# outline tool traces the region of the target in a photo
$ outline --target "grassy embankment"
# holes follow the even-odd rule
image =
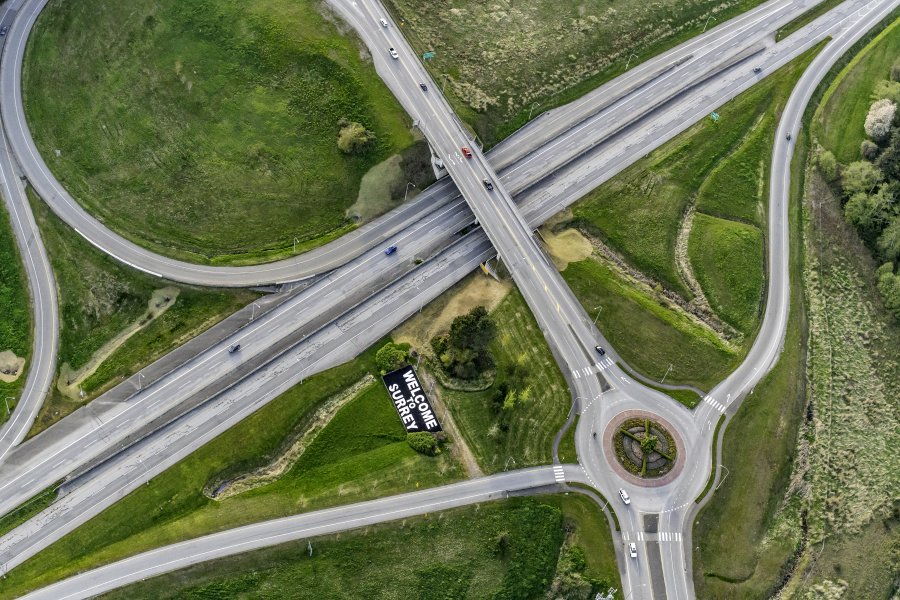
[[[701,0],[689,3],[667,0],[651,3],[634,0],[576,2],[572,1],[534,0],[483,3],[460,0],[447,10],[436,11],[426,0],[390,0],[388,5],[416,52],[436,51],[435,57],[426,63],[436,84],[441,85],[457,113],[469,123],[487,146],[495,144],[532,118],[551,108],[574,100],[633,66],[701,33],[708,23],[711,28],[759,4],[761,0]]]
[[[813,55],[813,50],[718,109],[720,119],[716,124],[709,118],[697,124],[594,191],[574,207],[572,224],[605,243],[628,263],[660,287],[636,286],[618,268],[594,259],[572,263],[562,274],[591,315],[602,305],[597,324],[626,362],[642,373],[659,381],[668,370],[667,382],[692,384],[707,390],[739,364],[759,325],[764,284],[763,244],[770,152],[778,112],[784,104],[794,83]],[[694,297],[677,266],[676,247],[684,216],[691,205],[696,211],[687,242],[687,255],[693,275],[713,311],[733,332],[730,343],[663,298],[664,290],[690,301]]]
[[[52,170],[79,202],[114,230],[154,251],[196,262],[239,264],[276,259],[320,245],[355,227],[346,213],[356,201],[364,173],[413,144],[409,119],[360,52],[360,41],[317,2],[276,0],[248,3],[235,0],[138,0],[126,3],[101,0],[74,2],[55,0],[41,13],[27,49],[23,81],[26,110],[35,141]],[[375,134],[376,140],[356,154],[344,154],[336,147],[341,118],[361,123]],[[393,164],[394,179],[405,181],[417,175]]]
[[[583,548],[586,562],[585,576],[620,588],[608,527],[602,515],[588,498],[575,495],[511,500],[458,509],[405,520],[402,526],[391,523],[312,540],[313,553],[310,558],[306,541],[295,542],[197,566],[137,584],[103,596],[108,599],[229,598],[240,598],[260,596],[303,599],[374,598],[395,598],[406,597],[444,599],[475,598],[536,598],[545,595],[549,582],[560,576],[557,558],[573,546]],[[586,593],[567,595],[568,598],[588,598]],[[410,548],[415,548],[416,560],[410,561]]]
[[[59,292],[61,327],[58,361],[61,377],[71,378],[74,387],[65,394],[55,385],[44,403],[31,433],[39,432],[102,392],[256,298],[256,293],[245,290],[209,289],[177,284],[142,273],[118,263],[92,246],[69,228],[29,191],[32,208],[41,231],[55,275]],[[98,351],[127,328],[142,321],[161,295],[155,291],[164,289],[173,301],[168,308],[115,348],[92,372],[77,372],[86,365],[99,361]],[[80,387],[85,397],[76,390]]]
[[[796,219],[804,192],[802,245],[792,241],[794,301],[784,353],[776,367],[758,387],[727,429],[722,458],[730,474],[700,515],[695,530],[695,583],[699,598],[766,598],[787,581],[784,598],[820,597],[824,590],[838,591],[847,582],[842,598],[889,598],[892,578],[896,578],[897,533],[900,522],[890,500],[900,488],[895,469],[886,471],[882,444],[896,444],[897,412],[885,394],[900,385],[897,363],[883,360],[900,344],[898,328],[878,304],[868,252],[841,217],[839,200],[815,172],[809,173],[807,187],[802,189],[809,137],[800,138],[793,169],[792,219]],[[894,60],[897,36],[895,27],[851,62],[829,86],[811,126],[816,141],[830,140],[832,150],[844,146],[852,161],[857,155],[869,94],[874,81],[884,77]],[[809,308],[809,358],[805,361],[797,333],[803,331],[797,288],[801,266],[805,280],[805,303]],[[806,398],[804,374],[812,385],[805,419],[801,418]],[[765,441],[767,453],[755,453],[749,444]],[[871,427],[888,434],[872,444]],[[803,458],[788,472],[795,456]],[[873,69],[868,57],[881,66]]]
[[[14,382],[0,381],[0,400],[8,399],[10,410],[14,408],[26,379],[32,340],[32,324],[30,300],[27,281],[5,204],[0,201],[0,316],[0,352],[11,351],[15,356],[26,360],[23,371]],[[9,418],[5,403],[0,406],[0,424]]]
[[[444,388],[442,392],[466,441],[484,472],[488,473],[552,462],[552,440],[565,421],[572,401],[567,384],[560,371],[534,318],[518,290],[512,290],[490,314],[497,322],[500,333],[491,348],[498,374],[488,388],[480,391],[462,391]],[[506,374],[517,361],[524,366],[523,381],[507,383],[531,389],[531,397],[511,409],[507,418],[508,431],[498,426],[498,415],[491,409],[491,398],[507,376]]]
[[[337,412],[285,474],[273,482],[217,502],[205,496],[203,488],[266,464],[298,434],[306,430],[314,413],[322,403],[375,371],[373,350],[355,360],[312,377],[292,389],[44,551],[9,573],[0,584],[0,596],[8,598],[88,568],[165,544],[248,523],[454,481],[461,477],[461,470],[446,452],[433,459],[414,452],[405,441],[405,432],[380,381],[369,385]]]

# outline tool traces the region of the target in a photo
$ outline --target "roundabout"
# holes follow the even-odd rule
[[[645,487],[657,487],[668,484],[678,477],[683,468],[685,451],[683,442],[676,428],[657,414],[641,410],[629,410],[618,414],[609,421],[603,433],[603,450],[607,461],[616,473],[628,482]]]

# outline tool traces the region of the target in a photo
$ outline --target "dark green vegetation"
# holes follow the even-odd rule
[[[806,137],[800,137],[792,171],[792,201],[790,209],[791,231],[791,307],[783,351],[777,364],[746,398],[739,411],[728,423],[723,439],[722,451],[723,481],[698,515],[694,528],[694,579],[697,598],[714,599],[755,599],[771,597],[781,582],[782,570],[788,565],[800,541],[800,531],[795,529],[766,538],[782,505],[789,480],[805,403],[804,369],[805,365],[805,320],[800,278],[802,259],[800,240],[800,205]]]
[[[0,352],[11,351],[18,357],[28,359],[30,355],[32,338],[31,308],[27,281],[5,204],[0,201],[0,269],[0,334]],[[26,375],[24,371],[15,382],[0,382],[0,400],[11,396],[10,408],[14,407],[16,397],[24,385]],[[0,409],[0,423],[8,419],[5,403]]]
[[[630,366],[659,382],[672,364],[666,382],[692,384],[704,389],[709,389],[727,375],[739,362],[739,357],[720,341],[713,332],[700,326],[682,313],[668,309],[655,298],[641,291],[604,264],[592,259],[571,263],[563,273],[564,278],[587,311],[602,305],[597,325],[619,354],[627,360]]]
[[[667,382],[692,384],[707,390],[737,365],[751,343],[760,318],[764,285],[763,237],[770,153],[777,118],[796,80],[819,48],[811,50],[717,110],[720,120],[704,119],[609,181],[574,206],[572,224],[608,245],[633,267],[659,285],[654,294],[641,292],[612,270],[591,260],[570,264],[563,275],[591,314],[603,305],[598,324],[624,359],[635,370],[658,381],[672,364]],[[696,211],[687,242],[688,259],[701,290],[718,317],[737,334],[730,343],[675,309],[662,296],[667,291],[689,301],[694,297],[676,265],[676,245],[685,215],[693,203]]]
[[[219,290],[175,284],[131,269],[103,254],[70,229],[29,191],[32,208],[41,231],[55,275],[59,292],[61,327],[58,361],[61,371],[69,376],[66,365],[76,370],[96,361],[91,358],[105,345],[129,327],[143,319],[155,291],[166,287],[174,302],[165,312],[119,345],[78,385],[84,393],[84,399],[75,391],[71,397],[65,395],[55,386],[43,405],[32,431],[36,434],[95,396],[254,299],[257,295],[245,290]]]
[[[648,419],[629,419],[623,423],[615,433],[614,446],[618,461],[629,471],[641,477],[658,477],[670,471],[677,458],[676,446],[670,433],[659,424]],[[631,441],[636,442],[639,446],[639,450],[632,455],[628,454],[625,445]]]
[[[432,348],[441,366],[447,374],[461,379],[472,380],[483,376],[495,364],[489,348],[497,335],[496,323],[483,306],[477,306],[464,315],[460,315],[453,320],[448,334],[434,337],[431,341]]]
[[[844,130],[837,152],[841,157],[848,153],[843,147],[851,140],[860,143],[861,160],[845,164],[837,162],[835,152],[827,145],[818,153],[817,164],[824,178],[840,191],[845,219],[852,224],[879,266],[876,271],[877,286],[885,306],[896,318],[900,319],[900,276],[897,272],[900,261],[900,129],[894,126],[900,92],[900,35],[890,30],[872,42],[840,76],[839,83],[829,90],[831,95],[815,119],[816,131],[827,131],[826,124],[832,117],[834,107],[841,107],[840,112],[848,114],[851,124],[859,115],[855,112],[864,108],[863,95],[867,93],[873,101],[867,109],[862,130],[854,129]],[[825,144],[838,142],[824,135]],[[873,65],[882,67],[882,71],[874,70]]]
[[[552,496],[533,499],[518,499],[465,508],[407,520],[402,527],[391,523],[312,540],[313,553],[310,558],[305,540],[199,565],[107,594],[106,599],[231,598],[271,597],[296,599],[405,598],[450,599],[481,598],[509,599],[542,597],[551,588],[564,598],[585,599],[609,585],[620,588],[607,525],[596,506],[579,496]],[[415,549],[415,557],[411,560],[410,549]]]
[[[0,596],[11,597],[84,569],[165,544],[248,523],[449,482],[461,478],[461,471],[446,452],[434,458],[421,455],[407,445],[405,432],[381,382],[370,384],[335,415],[290,469],[274,482],[217,502],[204,495],[203,489],[269,463],[295,431],[304,429],[318,405],[356,383],[370,373],[376,374],[373,350],[357,359],[305,380],[187,458],[10,573],[0,584]]]
[[[388,342],[377,351],[375,355],[375,361],[380,373],[383,374],[399,369],[408,363],[410,347],[410,344],[397,344],[393,342]]]
[[[500,332],[488,348],[496,369],[496,376],[481,389],[475,391],[445,387],[442,394],[458,426],[482,469],[487,473],[548,463],[552,460],[552,441],[567,417],[571,402],[568,387],[553,358],[538,326],[519,292],[514,289],[490,315]]]
[[[413,143],[407,117],[368,62],[360,57],[360,42],[315,1],[262,0],[250,3],[234,0],[89,0],[82,2],[55,0],[44,10],[29,41],[23,84],[27,114],[35,141],[53,171],[82,204],[116,231],[158,252],[198,262],[245,263],[278,258],[298,252],[331,240],[355,226],[344,213],[357,199],[361,178],[370,168]],[[337,147],[341,119],[358,123],[374,134],[374,139],[349,154]]]
[[[782,40],[840,4],[844,0],[825,0],[814,6],[779,29],[776,33],[775,39],[778,41]]]
[[[474,129],[487,146],[491,146],[540,113],[575,99],[633,66],[700,33],[706,25],[715,26],[759,4],[761,0],[698,0],[690,3],[668,0],[649,3],[638,0],[596,0],[578,1],[530,0],[483,3],[472,0],[455,0],[439,11],[427,0],[389,0],[388,5],[416,52],[435,51],[435,58],[425,61],[435,82],[444,89],[454,108]]]

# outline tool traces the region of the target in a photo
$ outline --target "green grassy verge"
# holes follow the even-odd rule
[[[139,272],[123,265],[99,251],[74,232],[29,191],[29,198],[54,270],[59,294],[61,325],[58,362],[62,372],[66,364],[78,370],[105,344],[145,314],[154,291],[167,287],[177,290],[177,296],[169,309],[125,341],[86,378],[80,386],[85,395],[83,399],[66,397],[55,385],[43,405],[31,434],[39,432],[97,395],[256,298],[256,293],[245,290],[199,288],[170,282]]]
[[[272,483],[220,501],[213,501],[203,494],[203,487],[270,462],[293,432],[303,429],[320,403],[356,383],[368,373],[377,373],[371,349],[360,358],[312,377],[292,389],[67,536],[12,571],[0,584],[0,597],[8,598],[83,570],[154,547],[253,522],[459,480],[463,473],[447,452],[433,458],[414,452],[405,441],[405,432],[380,381],[373,384],[338,412],[288,471]]]
[[[658,391],[668,396],[690,408],[694,408],[702,399],[697,393],[691,390],[679,389],[672,390],[657,386],[643,383],[645,386]]]
[[[700,512],[694,525],[694,582],[697,596],[702,598],[743,599],[770,597],[782,582],[783,570],[791,559],[800,540],[800,532],[794,528],[782,535],[768,535],[781,508],[789,484],[805,402],[805,350],[806,322],[800,277],[803,261],[801,238],[800,210],[809,137],[802,133],[798,138],[791,179],[790,232],[791,305],[783,351],[776,365],[745,399],[739,411],[730,421],[723,437],[722,464],[728,473],[711,499]]]
[[[689,299],[691,295],[678,273],[675,258],[675,246],[684,213],[688,205],[699,191],[697,210],[713,215],[758,224],[764,222],[764,206],[767,193],[766,180],[775,120],[797,79],[819,49],[815,48],[718,109],[719,122],[704,119],[624,171],[584,198],[573,207],[574,222],[601,238],[635,267],[663,285]],[[761,261],[754,270],[762,271]]]
[[[308,553],[307,541],[294,542],[200,565],[130,586],[103,596],[108,599],[224,598],[270,597],[325,600],[342,598],[418,598],[441,599],[478,598],[541,598],[559,572],[558,555],[572,544],[585,550],[587,577],[618,583],[618,577],[608,531],[604,532],[605,522],[593,507],[577,496],[550,496],[537,499],[517,499],[458,509],[405,520],[404,524],[389,523],[312,540],[312,557]],[[415,548],[416,560],[410,561],[410,549]],[[570,598],[588,597],[582,594],[566,596]]]
[[[777,31],[775,37],[776,41],[782,40],[840,4],[844,0],[824,0],[788,23]]]
[[[575,443],[575,435],[580,415],[576,415],[575,419],[560,441],[558,449],[559,462],[572,464],[577,463],[577,455]]]
[[[712,460],[712,468],[706,484],[701,492],[695,500],[695,503],[699,504],[709,492],[715,480],[716,472],[718,467],[717,462],[717,458],[718,440],[719,432],[725,420],[725,416],[724,414],[718,419],[713,433],[712,448],[711,452]]]
[[[114,230],[155,251],[197,262],[237,263],[266,260],[292,254],[295,238],[301,251],[329,240],[353,226],[344,213],[356,201],[362,176],[375,165],[412,144],[409,119],[360,51],[360,41],[322,5],[313,1],[263,0],[251,3],[234,0],[139,0],[125,3],[106,0],[54,1],[43,11],[30,38],[24,66],[23,91],[27,115],[37,145],[53,171],[79,201]],[[337,146],[340,119],[359,122],[375,134],[375,140],[357,154],[344,154]]]
[[[0,352],[11,351],[18,357],[26,359],[26,364],[17,380],[13,382],[0,382],[0,401],[6,398],[12,398],[9,402],[10,408],[14,408],[19,394],[24,386],[31,351],[32,333],[31,307],[27,281],[12,229],[5,203],[0,202],[0,316]],[[0,408],[0,423],[5,422],[9,417],[4,403]]]
[[[701,389],[709,389],[737,365],[740,357],[723,345],[713,333],[697,324],[686,316],[661,305],[658,300],[645,294],[604,265],[593,259],[570,263],[562,275],[587,311],[602,306],[597,324],[611,344],[630,366],[650,378],[659,381],[669,369],[667,382],[695,385]]]
[[[441,392],[460,430],[482,469],[488,473],[552,462],[552,445],[555,435],[565,421],[572,401],[567,384],[553,358],[538,325],[518,290],[512,290],[491,314],[498,326],[499,335],[491,347],[498,375],[488,390],[473,392],[445,389]],[[508,428],[505,432],[498,424],[498,416],[493,409],[491,400],[500,385],[511,376],[524,378],[522,389],[531,387],[530,398],[521,401],[504,416]],[[514,370],[517,361],[522,366]]]
[[[456,0],[445,10],[436,11],[426,0],[389,0],[388,7],[418,54],[434,50],[434,59],[424,61],[436,83],[442,86],[457,113],[461,115],[490,147],[542,112],[576,99],[633,66],[695,36],[707,26],[713,27],[759,4],[761,0],[701,0],[690,3],[667,0],[651,3],[634,0],[620,0],[614,4],[598,0],[586,2],[542,0],[490,3]]]
[[[4,535],[43,510],[53,502],[57,498],[58,492],[58,484],[54,485],[41,492],[14,510],[0,518],[0,536]]]
[[[763,237],[759,227],[697,213],[694,218],[688,245],[688,255],[697,278],[713,310],[725,321],[744,334],[752,334],[759,321],[764,283],[761,266],[763,262]]]
[[[871,101],[871,95],[875,82],[886,77],[900,53],[900,37],[897,33],[900,21],[895,21],[887,27],[850,60],[826,90],[811,126],[814,139],[833,152],[838,161],[845,164],[859,159],[860,142],[865,138],[863,126]]]

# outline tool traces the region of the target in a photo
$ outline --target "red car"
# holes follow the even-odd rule
[[[472,154],[471,150],[467,147],[463,146],[465,147],[460,148],[463,154],[467,159],[471,159],[472,158]]]

